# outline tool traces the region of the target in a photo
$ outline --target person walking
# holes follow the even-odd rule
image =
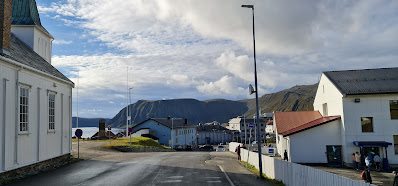
[[[368,155],[367,157],[366,155],[365,162],[366,167],[370,169],[371,163],[371,161]]]
[[[288,161],[288,155],[286,149],[284,152],[284,160]]]
[[[374,157],[373,161],[375,162],[376,170],[379,171],[380,171],[380,166],[381,160],[380,156],[376,154]]]
[[[356,169],[357,169],[356,164],[356,162],[355,153],[352,153],[352,158],[353,168]]]
[[[359,164],[361,160],[361,155],[357,152],[356,151],[355,157],[356,169],[359,170]]]
[[[371,185],[372,183],[372,179],[370,173],[370,168],[367,166],[365,166],[365,170],[366,180],[365,181],[370,183]],[[368,157],[367,158],[368,160]]]
[[[395,171],[393,171],[394,177],[393,186],[398,186],[398,173]]]
[[[235,150],[235,152],[236,152],[238,157],[238,161],[241,161],[241,155],[240,154],[241,150],[240,147],[241,149],[240,145],[238,145]]]

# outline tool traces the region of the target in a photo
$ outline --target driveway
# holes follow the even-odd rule
[[[218,153],[211,159],[213,153],[205,152],[174,152],[140,153],[124,153],[102,148],[103,142],[84,142],[80,144],[81,150],[81,157],[86,159],[86,160],[63,167],[53,171],[44,173],[24,179],[11,185],[55,185],[59,186],[64,185],[264,185],[264,182],[259,182],[250,172],[240,172],[245,170],[240,168],[238,172],[235,166],[231,168],[228,164],[234,164],[238,167],[242,168],[231,153]],[[76,150],[72,153],[76,156]]]

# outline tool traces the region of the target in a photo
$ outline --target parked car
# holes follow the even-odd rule
[[[226,151],[225,147],[223,146],[218,146],[216,149],[216,151],[221,152]]]
[[[174,150],[179,151],[183,150],[183,147],[180,145],[179,145],[174,148],[176,149]]]
[[[192,151],[192,149],[190,145],[187,145],[185,150],[188,151]]]
[[[203,145],[205,146],[201,146],[200,145],[199,150],[204,151],[212,151],[213,150],[213,146],[209,145]]]

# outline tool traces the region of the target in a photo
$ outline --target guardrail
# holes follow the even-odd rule
[[[356,186],[375,186],[372,184],[358,181],[347,178],[334,174],[302,165],[285,161],[279,160],[262,154],[263,172],[269,178],[278,180],[282,181],[285,185],[290,186],[316,185],[329,186],[343,185]],[[249,151],[245,149],[241,149],[241,160],[246,161],[250,164],[254,165],[259,170],[258,162],[258,153]],[[235,148],[241,143],[231,142],[229,145],[229,149],[231,152],[235,152]]]

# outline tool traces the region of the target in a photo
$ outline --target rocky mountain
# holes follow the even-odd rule
[[[195,124],[213,121],[226,122],[231,118],[245,113],[248,109],[247,104],[244,102],[219,99],[200,101],[193,99],[173,99],[171,100],[164,100],[150,101],[140,100],[133,104],[129,105],[129,111],[131,108],[132,123],[137,124],[149,118],[165,118],[169,116],[177,118],[187,118],[190,122]],[[108,122],[114,127],[122,127],[126,125],[126,108],[124,108],[113,118]]]
[[[313,85],[303,85],[297,86],[274,93],[270,94],[266,94],[260,97],[259,98],[259,107],[262,113],[270,113],[276,111],[309,111],[313,110],[313,104],[318,85],[317,83]],[[253,116],[256,114],[255,111],[256,110],[255,99],[251,99],[249,100],[244,100],[248,105],[249,110],[244,114],[247,116]]]
[[[193,99],[174,99],[172,100],[165,100],[149,101],[141,100],[129,106],[132,113],[132,120],[133,124],[137,124],[149,118],[164,118],[169,116],[177,118],[187,118],[190,122],[195,124],[216,121],[222,123],[226,123],[230,119],[238,116],[244,114],[249,117],[255,116],[255,99],[251,99],[235,101],[220,99],[201,101]],[[308,85],[295,86],[291,88],[274,93],[264,95],[259,98],[259,107],[262,108],[262,113],[266,112],[281,111],[294,111],[313,110],[313,103],[318,84]],[[126,108],[124,108],[113,118],[107,123],[112,125],[114,127],[124,127],[126,124]]]

